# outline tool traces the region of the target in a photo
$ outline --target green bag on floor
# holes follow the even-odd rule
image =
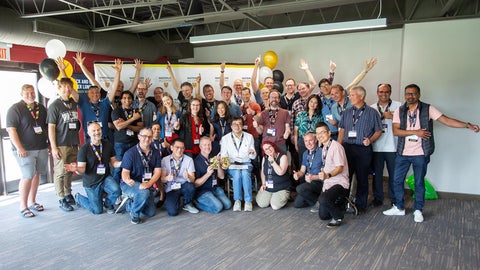
[[[438,196],[435,190],[429,181],[425,178],[424,180],[425,184],[425,199],[427,200],[431,200],[438,199]],[[415,184],[414,175],[412,175],[406,179],[406,181],[409,187],[412,191],[415,191]],[[413,198],[415,198],[415,194],[413,194]]]

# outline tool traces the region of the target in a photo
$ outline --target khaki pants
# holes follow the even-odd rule
[[[279,190],[281,191],[273,192],[263,191],[259,191],[256,197],[256,201],[258,206],[262,208],[269,207],[267,206],[271,205],[272,209],[277,210],[281,208],[287,204],[289,198],[290,192],[287,190]]]
[[[77,161],[78,146],[58,146],[59,149],[62,156],[60,160],[54,158],[54,183],[57,196],[61,199],[71,194],[71,183],[72,173],[65,170],[64,165]]]

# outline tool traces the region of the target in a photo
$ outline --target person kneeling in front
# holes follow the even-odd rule
[[[193,183],[195,180],[195,170],[194,163],[192,158],[184,154],[185,144],[181,139],[175,139],[171,145],[172,154],[163,158],[161,163],[162,173],[161,179],[163,183],[166,183],[166,195],[165,206],[169,216],[174,216],[178,215],[180,207],[180,199],[183,195],[183,209],[191,213],[195,214],[199,212],[197,208],[194,207],[192,202],[195,192],[195,188]]]
[[[219,155],[213,157],[209,159],[212,148],[212,144],[209,137],[202,137],[199,144],[200,150],[200,154],[194,159],[195,169],[195,180],[194,184],[196,188],[196,192],[195,196],[198,208],[203,211],[211,213],[218,213],[224,209],[229,209],[232,205],[231,201],[227,197],[223,189],[217,186],[217,176],[220,178],[224,178],[225,171],[223,169],[221,165],[221,160]],[[213,166],[216,162],[217,166]],[[218,169],[214,168],[218,166]]]
[[[289,191],[291,182],[290,176],[287,172],[288,166],[288,160],[287,155],[278,149],[277,145],[269,141],[265,141],[262,146],[264,157],[262,161],[261,174],[262,185],[256,197],[256,201],[259,207],[264,208],[270,205],[273,210],[278,210],[287,204],[291,192]]]
[[[152,187],[160,178],[162,172],[161,167],[161,156],[158,150],[150,147],[153,137],[153,131],[149,128],[144,128],[139,131],[139,143],[127,151],[124,155],[122,161],[122,169],[121,176],[122,178],[121,187],[123,194],[127,196],[126,201],[122,202],[121,206],[125,205],[128,212],[130,212],[132,224],[137,224],[142,223],[141,214],[150,217],[155,215],[154,195]]]

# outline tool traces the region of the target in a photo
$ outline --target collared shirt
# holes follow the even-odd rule
[[[293,102],[292,108],[290,120],[290,125],[291,129],[293,129],[296,119],[296,118],[300,112],[304,111],[305,109],[308,97],[304,99],[302,98],[297,99],[294,103]]]
[[[185,183],[189,181],[188,179],[184,177],[185,171],[189,173],[191,173],[195,172],[195,170],[194,163],[192,158],[184,154],[178,161],[174,160],[172,155],[167,156],[162,159],[161,161],[161,165],[162,171],[164,171],[168,176],[172,171],[172,160],[175,165],[180,165],[178,169],[178,172],[174,179],[175,179],[176,182]],[[171,188],[172,182],[168,181],[166,187],[166,192],[168,192],[172,190]]]
[[[145,158],[141,156],[139,152],[138,147],[134,146],[125,152],[124,157],[123,155],[121,167],[130,171],[130,178],[137,182],[142,182],[143,176],[145,172],[145,167],[143,162]],[[152,151],[149,160],[147,161],[148,167],[149,172],[153,174],[154,170],[157,168],[161,168],[161,163],[159,151],[155,149],[149,149]]]
[[[322,104],[322,115],[325,122],[329,128],[330,131],[333,132],[338,132],[338,130],[335,126],[331,125],[329,121],[327,119],[327,115],[331,115],[333,118],[333,107],[336,103],[333,99],[332,97],[328,98],[327,98],[321,93],[318,94],[321,100]]]
[[[322,115],[318,115],[314,114],[310,119],[309,114],[309,113],[305,111],[303,111],[298,114],[296,119],[295,122],[295,126],[298,127],[298,132],[299,138],[303,138],[304,135],[308,132],[315,132],[315,130],[316,124],[324,121]]]
[[[223,137],[220,143],[222,147],[221,148],[221,157],[229,157],[231,162],[237,162],[244,163],[248,162],[256,157],[256,153],[252,154],[248,154],[249,150],[253,150],[255,153],[254,140],[252,135],[243,131],[240,139],[231,132],[223,136]]]
[[[363,140],[366,138],[370,138],[376,131],[380,131],[382,128],[380,117],[377,111],[370,107],[365,104],[361,108],[357,108],[354,106],[345,110],[339,123],[339,129],[341,128],[345,130],[344,135],[343,142],[350,144],[363,145]],[[356,136],[351,136],[352,132],[356,132]]]
[[[345,110],[351,107],[353,107],[352,106],[348,97],[347,96],[344,103],[341,107],[336,101],[332,106],[332,112],[333,118],[337,123],[340,122],[342,116]]]
[[[310,151],[308,149],[303,153],[302,162],[301,166],[306,168],[306,173],[311,174],[317,174],[321,171],[322,165],[322,149],[318,147],[317,146],[314,150]]]
[[[381,136],[373,143],[373,152],[396,152],[397,148],[397,137],[393,135],[393,131],[392,120],[394,119],[382,119],[382,128],[383,132]],[[393,113],[402,105],[399,101],[392,101],[388,109]],[[380,106],[380,111],[385,112],[388,105],[383,107],[381,106],[377,103],[373,103],[370,107],[371,107],[380,113],[378,107]]]

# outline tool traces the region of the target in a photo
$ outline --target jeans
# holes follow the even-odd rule
[[[180,189],[176,190],[172,190],[166,193],[165,206],[166,209],[169,216],[174,216],[178,215],[180,207],[180,198],[183,194],[183,197],[184,205],[191,203],[193,199],[195,191],[195,188],[193,184],[194,183],[186,182],[182,184]]]
[[[372,184],[372,188],[375,200],[382,201],[382,203],[384,199],[383,184],[383,176],[384,164],[386,163],[389,178],[388,179],[388,193],[391,203],[395,205],[395,199],[393,187],[395,164],[396,152],[373,152],[373,164],[375,175]]]
[[[323,191],[319,197],[318,202],[319,200],[319,219],[326,220],[332,218],[337,219],[343,219],[343,214],[345,207],[344,201],[344,197],[348,194],[348,189],[346,189],[342,186],[337,184],[333,186],[327,190]]]
[[[360,211],[361,210],[366,209],[367,205],[368,191],[368,176],[371,163],[372,159],[373,151],[371,146],[367,146],[351,144],[344,143],[343,146],[344,146],[347,158],[349,170],[350,184],[352,181],[353,174],[356,174],[357,182],[356,203]]]
[[[298,148],[297,152],[299,164],[299,168],[301,167],[303,159],[303,154],[307,149],[304,142],[304,138],[303,137],[299,137],[297,142]]]
[[[210,213],[214,213],[214,214],[218,213],[224,209],[229,209],[232,205],[231,201],[227,197],[223,189],[219,187],[215,187],[213,192],[209,191],[202,194],[196,198],[197,202],[197,207],[201,210]]]
[[[116,159],[120,161],[123,159],[123,156],[126,151],[135,145],[134,143],[114,143],[114,148],[116,155]],[[122,168],[121,167],[119,168],[114,168],[113,173],[113,177],[119,184],[121,181],[121,172]]]
[[[294,202],[294,207],[297,208],[301,208],[305,207],[312,206],[317,202],[320,195],[322,191],[323,186],[323,182],[319,180],[315,180],[311,182],[310,183],[306,182],[297,186],[296,191],[297,191],[297,195]]]
[[[422,211],[425,203],[425,185],[424,178],[426,174],[427,168],[429,161],[429,156],[419,155],[421,156],[409,156],[397,155],[395,161],[395,169],[394,188],[396,204],[397,208],[403,210],[404,208],[404,182],[408,171],[411,164],[413,168],[415,184],[415,195],[414,210],[418,210]]]
[[[253,169],[253,165],[250,163],[245,163],[248,167],[248,169],[228,169],[228,172],[233,182],[234,200],[242,200],[243,196],[245,202],[252,202],[252,184],[251,173]]]
[[[121,193],[120,187],[118,183],[114,180],[112,176],[107,176],[104,181],[100,183],[93,187],[84,187],[87,197],[79,194],[78,198],[77,203],[81,206],[94,214],[101,214],[103,211],[103,192],[107,192],[107,196],[105,200],[105,206],[113,206],[116,200]]]
[[[155,209],[153,192],[149,189],[139,189],[141,182],[135,182],[134,186],[129,186],[122,181],[120,185],[122,190],[123,194],[128,196],[132,199],[127,202],[126,209],[130,214],[132,218],[140,218],[141,213],[146,216],[151,217],[155,215]]]

